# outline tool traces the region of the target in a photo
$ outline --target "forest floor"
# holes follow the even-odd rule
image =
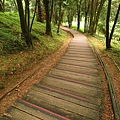
[[[102,60],[107,68],[108,72],[110,75],[112,79],[112,81],[115,91],[119,105],[120,107],[120,70],[119,72],[120,61],[116,61],[118,60],[114,57],[116,55],[112,56],[111,52],[112,53],[111,51],[112,51],[112,47],[111,50],[108,50],[105,49],[105,43],[101,42],[101,40],[91,36],[87,36],[89,40],[93,41],[92,42],[95,46],[97,50],[97,51],[102,59]],[[105,82],[104,80],[102,84],[103,88],[103,95],[105,95],[107,96],[102,98],[104,98],[103,100],[103,104],[106,110],[104,113],[105,120],[108,119],[106,120],[110,119],[111,120],[108,115],[108,113],[105,113],[109,111],[109,110],[111,111],[110,109],[111,105],[111,101],[109,99],[109,93],[107,89],[108,89],[108,84],[107,79]],[[104,75],[103,70],[101,70],[102,75],[103,79],[106,79]],[[111,113],[111,119],[113,116],[112,111]],[[115,64],[117,64],[117,68],[116,66]]]
[[[69,34],[65,34],[68,36],[66,37],[64,37],[64,41],[66,41],[60,48],[55,51],[54,51],[48,55],[44,56],[43,55],[43,59],[40,59],[39,56],[36,57],[34,52],[30,53],[27,51],[25,51],[19,54],[16,54],[15,58],[19,58],[19,56],[24,57],[25,57],[25,63],[26,61],[28,62],[27,65],[21,66],[16,68],[16,70],[12,72],[13,71],[9,71],[12,73],[7,75],[7,82],[4,83],[4,87],[1,87],[0,92],[0,115],[1,115],[14,103],[16,99],[20,99],[35,83],[39,83],[43,77],[44,77],[47,72],[49,72],[52,67],[55,66],[56,62],[60,59],[65,52],[72,38],[73,37]],[[32,54],[30,55],[36,58],[34,60],[32,59],[29,61],[27,61],[27,58],[28,54]],[[19,60],[15,59],[18,61],[17,65],[20,65]],[[12,62],[12,58],[10,57],[9,58]],[[9,55],[12,56],[12,55],[13,54]],[[59,44],[61,43],[57,43]],[[58,46],[60,45],[56,45]],[[8,67],[10,67],[9,65]]]
[[[0,90],[0,96],[1,96],[6,93],[6,95],[1,99],[0,100],[0,115],[1,115],[14,103],[16,99],[20,99],[35,83],[39,83],[48,71],[49,72],[52,67],[55,66],[56,62],[59,60],[66,50],[70,41],[71,41],[72,37],[71,35],[67,34],[67,41],[61,46],[62,47],[51,54],[52,55],[47,56],[43,59],[42,60],[30,61],[28,65],[25,68],[24,67],[22,72],[20,71],[15,72],[11,73],[10,80],[9,84],[6,84],[5,88],[1,89]],[[111,75],[113,79],[113,81],[118,98],[120,101],[120,83],[118,84],[120,74],[116,67],[115,66],[114,62],[108,57],[108,55],[100,50],[103,45],[98,42],[96,38],[89,36],[87,36],[88,38],[94,42],[97,42],[96,47],[103,60],[107,67],[109,72]],[[103,104],[102,119],[105,120],[114,120],[114,116],[112,110],[111,102],[110,100],[108,88],[107,84],[107,80],[105,80],[105,77],[102,68],[101,69],[101,74],[104,80],[102,83],[103,93]],[[27,54],[25,53],[24,54],[23,56]],[[23,54],[22,52],[21,54]],[[12,85],[9,85],[10,84]],[[8,92],[9,91],[11,92]]]

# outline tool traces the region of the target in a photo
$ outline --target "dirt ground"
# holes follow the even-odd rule
[[[43,77],[44,77],[47,72],[49,72],[52,67],[55,66],[56,62],[58,61],[65,52],[68,46],[68,45],[72,38],[72,36],[68,34],[68,41],[57,51],[51,55],[47,57],[43,60],[38,63],[31,63],[30,67],[29,67],[21,73],[18,73],[11,75],[11,81],[14,81],[15,76],[17,79],[18,80],[9,87],[9,85],[5,86],[5,89],[1,89],[0,92],[1,99],[0,100],[0,115],[1,115],[14,103],[16,99],[20,99],[35,83],[39,83]],[[103,94],[103,102],[102,100],[103,106],[101,107],[103,107],[101,115],[102,115],[101,119],[104,120],[114,120],[114,116],[113,113],[110,99],[109,94],[107,83],[107,81],[105,78],[104,72],[103,71],[100,64],[101,77],[102,75],[103,80],[102,84]],[[114,85],[116,89],[119,99],[120,97],[120,89],[118,86],[116,80],[117,82],[118,77],[120,74],[118,76],[118,72],[114,64],[110,58],[99,51],[99,48],[98,50],[99,52],[102,57],[103,60],[106,65],[109,69],[108,69],[110,73],[114,80]]]
[[[107,68],[108,72],[110,75],[112,79],[112,82],[114,86],[115,91],[119,105],[120,105],[120,82],[119,84],[120,78],[120,72],[115,65],[115,64],[112,58],[110,58],[108,54],[101,52],[101,50],[99,49],[103,48],[103,44],[98,43],[96,46],[97,51],[101,57],[102,59],[102,60]],[[100,64],[101,75],[103,79],[102,85],[103,89],[103,104],[104,108],[103,113],[103,120],[114,120],[114,115],[112,109],[111,102],[108,89],[108,83],[106,79],[102,68]],[[87,37],[94,43],[96,42],[96,38],[89,36]]]
[[[20,99],[28,90],[29,89],[34,85],[32,84],[38,83],[40,82],[43,77],[44,77],[47,72],[49,72],[52,67],[55,66],[56,63],[61,57],[65,52],[72,38],[72,36],[68,34],[68,39],[66,43],[62,45],[60,49],[51,55],[36,63],[35,62],[31,62],[31,65],[25,69],[20,73],[19,72],[15,73],[14,74],[10,76],[9,81],[10,79],[9,84],[6,84],[4,89],[0,89],[0,115],[1,115],[14,103],[16,99]],[[15,81],[16,80],[18,81]]]

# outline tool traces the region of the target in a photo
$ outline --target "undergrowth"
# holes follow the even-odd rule
[[[22,69],[23,69],[29,66],[30,64],[35,62],[35,63],[51,54],[60,48],[60,47],[67,39],[66,34],[63,32],[61,30],[59,36],[56,32],[58,27],[52,26],[52,31],[53,37],[52,37],[45,35],[45,23],[41,23],[36,21],[36,19],[34,22],[32,31],[31,35],[33,42],[33,44],[34,48],[32,49],[26,48],[25,43],[21,35],[21,30],[20,26],[19,17],[17,13],[1,13],[0,11],[0,67],[0,88],[4,88],[5,83],[8,82],[9,82],[9,80],[8,76],[14,75],[15,72],[22,71]]]
[[[106,50],[106,38],[102,36],[104,35],[97,36],[99,35],[94,35],[95,38],[98,38],[96,40],[96,44],[95,42],[96,46],[98,43],[102,45],[104,47],[101,48],[101,52],[102,52],[109,55],[110,57],[116,61],[119,66],[120,66],[120,42],[117,38],[113,38],[111,41],[111,46],[113,47],[109,50]]]

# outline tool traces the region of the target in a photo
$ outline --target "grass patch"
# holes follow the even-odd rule
[[[84,31],[83,27],[82,29],[81,27],[78,31],[83,33]],[[77,27],[75,26],[70,27],[75,30],[77,30]]]
[[[52,26],[52,31],[53,37],[52,37],[45,35],[45,24],[34,21],[32,32],[31,34],[32,36],[33,43],[34,49],[32,49],[32,50],[25,47],[25,43],[23,39],[19,39],[20,34],[21,36],[21,31],[20,27],[19,18],[17,13],[0,13],[0,67],[0,88],[4,88],[5,83],[8,82],[9,82],[8,76],[14,75],[14,74],[18,72],[22,72],[25,69],[29,69],[29,67],[32,64],[39,62],[39,61],[53,53],[60,48],[60,47],[67,39],[65,32],[61,31],[60,30],[59,36],[56,32],[58,27]]]
[[[120,66],[120,41],[116,40],[117,39],[112,39],[111,44],[112,48],[110,50],[106,50],[106,38],[102,35],[99,36],[95,35],[94,36],[94,40],[93,41],[96,47],[99,47],[101,52],[103,52],[103,53],[108,55],[113,59],[114,59],[119,66]]]

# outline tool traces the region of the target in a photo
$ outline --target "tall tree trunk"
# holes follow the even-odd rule
[[[4,7],[5,0],[1,1],[3,0],[0,0],[0,12],[4,12],[5,10],[5,5]]]
[[[43,17],[41,5],[41,0],[37,0],[37,21],[43,23],[44,22]]]
[[[106,0],[101,0],[100,5],[97,12],[95,24],[94,31],[96,32],[97,27],[100,14],[102,10],[104,4]]]
[[[85,0],[85,15],[84,28],[84,32],[88,32],[88,21],[87,23],[88,19],[88,13],[90,6],[90,0],[88,1],[88,5],[87,2],[87,0]]]
[[[58,21],[58,17],[57,10],[56,8],[55,14],[54,18],[55,16],[54,20],[55,18],[54,23],[55,24],[57,25]]]
[[[32,40],[29,32],[29,28],[26,23],[25,20],[24,12],[23,9],[22,0],[15,0],[17,1],[18,9],[20,20],[22,33],[25,38],[26,43],[28,47],[31,47],[32,45]]]
[[[73,19],[73,16],[72,15],[68,15],[68,22],[69,28],[71,28]]]
[[[46,34],[52,36],[51,27],[50,17],[49,8],[49,0],[44,0],[45,9],[46,15]]]
[[[30,33],[32,30],[32,28],[35,17],[37,6],[37,0],[36,0],[34,12],[32,20],[30,27]]]
[[[58,9],[56,8],[57,4],[57,2],[58,1],[54,0],[53,11],[53,22],[56,26],[57,25],[58,19]]]
[[[110,18],[111,6],[112,0],[109,0],[108,5],[107,15],[106,22],[106,49],[110,49],[111,47],[109,39],[109,22]]]
[[[0,12],[3,12],[3,9],[1,1],[0,4]]]
[[[117,12],[113,26],[111,32],[109,40],[110,44],[111,42],[111,41],[114,31],[117,21],[120,9],[120,4],[119,4]]]
[[[62,4],[63,0],[60,0],[59,3],[59,17],[58,26],[57,33],[59,33],[59,31],[61,23],[61,14]]]
[[[98,0],[94,0],[94,5],[93,3],[94,9],[93,15],[92,28],[92,34],[91,32],[92,36],[96,31],[95,28],[96,30],[96,24],[97,20],[96,22],[98,10],[99,8],[99,4],[101,4]]]
[[[94,11],[94,7],[93,9],[94,4],[94,0],[92,0],[91,5],[91,9],[90,18],[89,31],[90,34],[93,34],[93,20],[94,14],[93,16]]]
[[[78,9],[77,16],[78,16],[77,21],[77,30],[81,29],[80,28],[80,10],[81,4],[81,0],[80,0],[77,5],[77,11]]]
[[[91,32],[96,33],[97,26],[100,14],[103,6],[106,0],[101,0],[100,2],[96,1],[95,5],[96,3],[95,7],[96,5],[96,8],[94,12],[94,19],[92,23],[93,27],[93,31]]]
[[[53,12],[53,10],[54,0],[52,0],[51,3],[51,10],[50,17],[50,21],[51,23]]]

